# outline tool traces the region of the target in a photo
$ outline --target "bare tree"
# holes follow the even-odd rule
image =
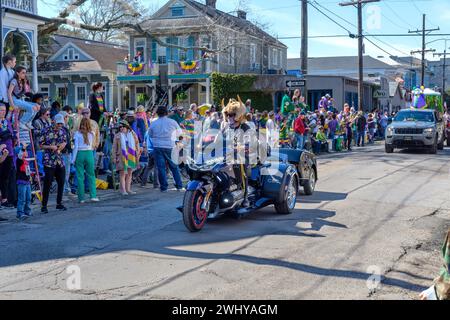
[[[183,44],[168,43],[159,37],[155,37],[151,30],[147,30],[143,25],[148,18],[148,11],[139,11],[143,10],[139,0],[128,0],[128,2],[121,0],[67,0],[66,4],[58,16],[50,20],[40,27],[40,36],[55,32],[62,26],[69,26],[77,29],[81,29],[92,37],[100,37],[100,40],[110,39],[116,37],[125,31],[134,32],[154,40],[161,46],[187,51],[188,50],[202,51],[212,54],[231,52],[231,48],[235,47],[248,45],[248,35],[258,33],[258,27],[251,23],[244,24],[244,26],[225,14],[217,15],[216,17],[210,18],[208,23],[202,27],[202,34],[206,34],[210,36],[209,41],[195,44],[194,46],[187,46]],[[238,0],[238,7],[243,9],[248,7],[248,0]],[[105,10],[110,10],[107,8],[114,8],[113,12],[101,16]],[[272,41],[271,37],[263,36],[263,41]],[[97,15],[87,9],[93,6],[97,13]]]

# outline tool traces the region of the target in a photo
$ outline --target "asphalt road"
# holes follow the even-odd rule
[[[271,207],[240,220],[225,218],[209,223],[201,233],[193,234],[187,232],[175,207],[181,203],[182,194],[177,192],[162,194],[152,189],[140,189],[138,195],[128,198],[115,196],[98,204],[79,205],[72,203],[69,211],[62,213],[51,212],[47,217],[38,215],[25,223],[9,222],[0,224],[0,299],[415,299],[420,291],[428,287],[441,266],[439,251],[445,230],[450,226],[450,148],[433,155],[421,152],[385,154],[381,146],[363,148],[354,153],[333,154],[319,159],[319,180],[314,197],[300,196],[294,215],[278,216]]]

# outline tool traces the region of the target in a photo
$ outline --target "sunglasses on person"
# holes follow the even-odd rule
[[[232,118],[236,117],[236,114],[232,113],[226,113],[225,115],[228,117],[232,117]]]

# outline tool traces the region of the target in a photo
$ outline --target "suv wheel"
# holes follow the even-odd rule
[[[443,150],[444,148],[444,138],[439,144],[438,142],[437,149],[439,150]]]
[[[387,144],[385,144],[385,152],[389,154],[394,152],[394,147],[391,146]]]
[[[430,153],[433,154],[437,154],[438,146],[437,137],[436,140],[434,144],[432,146],[430,150]]]

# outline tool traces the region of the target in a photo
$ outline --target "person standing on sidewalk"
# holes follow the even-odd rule
[[[48,212],[47,206],[51,187],[54,178],[56,178],[57,186],[57,204],[56,209],[63,211],[67,210],[65,206],[62,203],[65,179],[65,164],[62,155],[62,151],[66,146],[67,142],[65,133],[63,127],[65,123],[62,115],[57,114],[54,120],[54,124],[50,127],[44,129],[39,139],[40,148],[44,151],[44,156],[43,160],[45,176],[44,179],[44,183],[43,198],[41,210],[41,214],[47,214]]]
[[[183,185],[178,165],[173,161],[172,156],[176,141],[183,133],[179,125],[173,120],[168,118],[168,111],[166,107],[158,107],[157,114],[159,118],[152,123],[149,129],[149,136],[153,142],[155,156],[161,192],[168,192],[168,186],[166,168],[166,164],[167,162],[174,178],[176,187],[179,191],[183,190]]]
[[[71,163],[75,164],[78,182],[78,186],[84,186],[84,177],[87,176],[91,201],[98,202],[96,190],[96,185],[94,153],[94,137],[95,135],[91,127],[90,119],[84,118],[81,121],[79,129],[74,135],[74,148],[72,156]],[[80,203],[85,203],[85,188],[80,187],[77,189],[78,199]]]
[[[119,124],[119,132],[115,135],[112,150],[112,157],[116,166],[116,170],[120,172],[120,184],[121,194],[124,196],[135,194],[137,193],[133,191],[132,192],[131,187],[133,172],[137,167],[139,161],[140,153],[139,141],[137,135],[132,129],[127,121],[123,120]]]
[[[22,147],[17,147],[16,150],[17,157],[16,164],[17,171],[16,172],[16,177],[18,192],[17,215],[17,219],[23,221],[28,218],[32,216],[31,209],[31,195],[30,172],[30,168],[27,159],[28,158],[27,145],[22,145]]]
[[[39,144],[39,139],[43,130],[51,126],[52,124],[50,118],[50,110],[48,107],[47,109],[41,108],[40,113],[40,117],[33,122],[34,131],[33,134],[36,155],[39,173],[43,176],[44,174],[43,159],[44,151],[40,149]]]
[[[155,159],[155,156],[153,143],[151,138],[149,137],[148,130],[145,136],[144,149],[147,153],[148,159],[148,164],[145,169],[143,175],[142,187],[145,187],[148,181],[149,176],[151,171],[153,170],[152,177],[153,185],[155,189],[160,187],[158,181],[158,172]]]
[[[303,150],[304,146],[304,142],[305,126],[304,121],[305,115],[303,111],[297,118],[294,123],[294,130],[296,135],[297,141],[297,149],[302,150]]]
[[[72,146],[72,136],[71,131],[69,127],[69,116],[67,112],[63,111],[62,110],[59,114],[63,116],[65,124],[63,128],[63,130],[66,136],[66,140],[67,142],[66,146],[62,151],[62,155],[65,165],[65,184],[64,191],[66,195],[71,194],[72,192],[71,186],[69,181],[70,177],[71,167],[72,151],[73,153]]]
[[[366,126],[367,122],[365,117],[362,111],[359,111],[356,119],[357,139],[357,146],[360,147],[360,146],[364,147],[365,145],[365,140]]]

